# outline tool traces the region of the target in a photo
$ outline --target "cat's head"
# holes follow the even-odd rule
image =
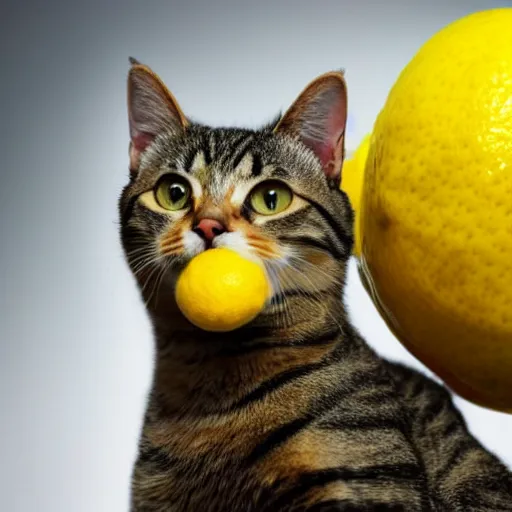
[[[288,295],[319,296],[323,293],[336,293],[339,298],[344,280],[346,262],[352,250],[352,211],[346,196],[339,188],[344,149],[344,135],[347,113],[347,99],[345,81],[341,72],[326,73],[309,84],[280,119],[260,130],[212,128],[190,121],[160,79],[146,66],[133,60],[128,79],[128,106],[130,133],[130,183],[125,187],[120,201],[121,231],[125,254],[150,311],[172,300],[176,278],[189,260],[199,253],[213,247],[228,247],[264,263],[274,294],[272,303],[281,303]]]

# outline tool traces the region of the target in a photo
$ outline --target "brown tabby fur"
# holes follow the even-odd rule
[[[130,151],[131,179],[120,199],[121,234],[127,260],[137,280],[154,327],[157,351],[153,383],[133,475],[131,512],[372,511],[512,511],[512,478],[505,466],[470,434],[447,389],[411,369],[386,361],[372,351],[350,323],[342,298],[348,259],[351,253],[353,214],[347,198],[339,189],[346,110],[346,90],[342,73],[326,73],[310,84],[281,119],[258,131],[209,127],[188,120],[158,77],[146,67],[133,59],[129,77]],[[242,250],[263,261],[274,287],[274,296],[262,313],[251,323],[230,333],[203,332],[184,319],[173,298],[176,276],[193,255],[202,250],[199,236],[190,247],[193,227],[202,218],[218,219],[234,237],[223,244],[242,244]],[[285,181],[294,192],[294,200],[285,213],[262,218],[248,207],[245,198],[255,183],[271,178]],[[153,191],[161,176],[178,172],[196,187],[191,207],[180,213],[164,211],[155,201]]]

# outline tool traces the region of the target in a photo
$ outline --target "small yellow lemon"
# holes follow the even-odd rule
[[[376,121],[370,141],[360,207],[361,267],[363,280],[386,321],[401,342],[460,395],[478,404],[498,410],[512,412],[512,8],[504,8],[476,13],[452,23],[436,34],[425,44],[401,73]]]
[[[370,135],[366,135],[350,159],[346,160],[343,165],[341,189],[349,196],[355,214],[354,223],[354,255],[359,257],[361,253],[361,239],[359,230],[360,206],[360,202],[363,185],[364,171],[365,166],[370,143]]]
[[[213,248],[205,251],[194,257],[184,269],[178,279],[175,293],[177,304],[183,314],[191,323],[204,330],[222,332],[230,331],[240,327],[254,319],[262,310],[268,297],[270,287],[264,270],[260,265],[243,257],[236,252],[226,248]]]

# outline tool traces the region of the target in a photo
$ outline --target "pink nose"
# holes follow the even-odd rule
[[[216,236],[218,236],[226,231],[226,229],[223,224],[218,221],[213,219],[206,218],[201,220],[196,226],[194,230],[197,234],[210,243]]]

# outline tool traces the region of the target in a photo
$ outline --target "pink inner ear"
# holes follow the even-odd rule
[[[303,139],[306,144],[314,151],[324,166],[325,166],[335,159],[337,145],[343,132],[344,132],[346,120],[346,111],[342,104],[337,104],[336,108],[332,108],[324,122],[324,132],[322,140],[310,138],[310,137]]]
[[[139,167],[141,155],[146,148],[151,144],[154,139],[153,135],[146,133],[139,133],[135,135],[131,134],[131,142],[129,154],[130,162],[130,170],[132,173],[136,173]]]
[[[309,139],[303,139],[304,144],[313,150],[319,160],[324,168],[333,158],[333,146],[325,141],[320,141]]]
[[[333,152],[339,140],[345,129],[346,121],[346,111],[343,105],[339,105],[338,108],[333,111],[329,117],[327,125],[327,131],[328,141],[332,144]]]
[[[139,133],[132,136],[131,139],[134,147],[137,151],[141,152],[145,150],[152,142],[154,140],[154,136],[150,134],[146,133]]]

